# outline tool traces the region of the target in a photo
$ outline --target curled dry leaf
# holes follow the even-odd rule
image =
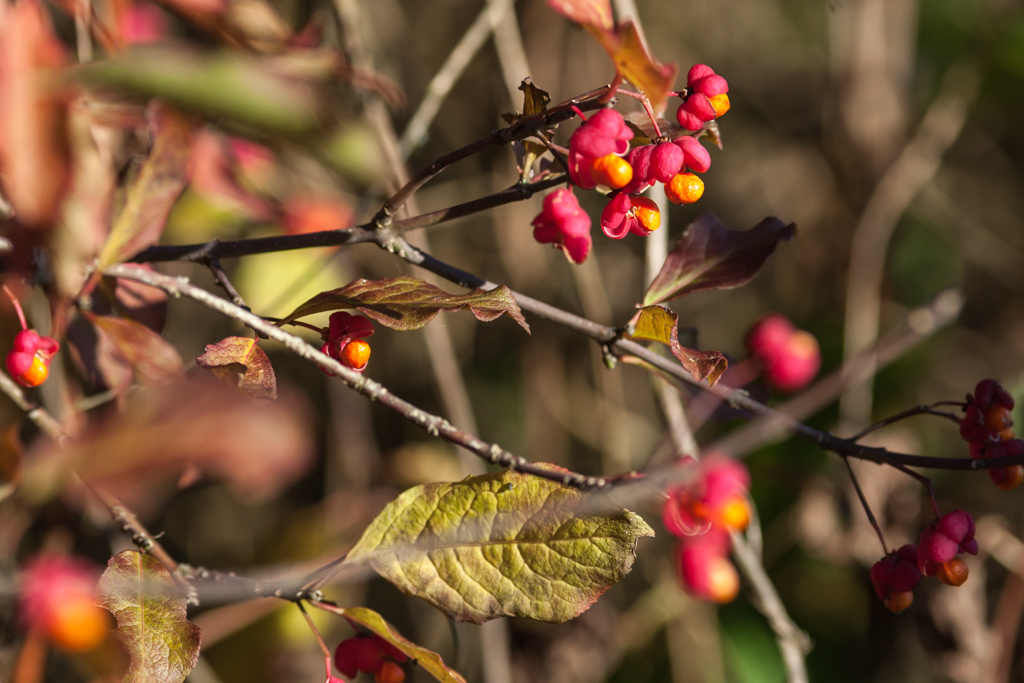
[[[529,327],[511,291],[504,285],[489,291],[476,290],[465,294],[452,294],[414,277],[402,276],[377,280],[359,279],[341,288],[321,293],[300,306],[282,321],[286,323],[314,313],[354,308],[387,327],[403,331],[417,329],[427,324],[440,312],[455,312],[468,308],[479,321],[490,322],[503,315],[509,316],[529,333]]]
[[[114,634],[130,657],[130,666],[124,683],[182,683],[197,663],[200,650],[200,629],[187,620],[185,595],[167,570],[154,558],[134,550],[126,550],[111,558],[98,584],[101,605],[115,615],[118,625]]]
[[[26,495],[36,500],[58,495],[68,474],[73,470],[89,483],[104,487],[132,507],[152,507],[173,484],[185,466],[194,465],[205,474],[228,482],[238,494],[255,499],[272,495],[304,473],[312,462],[313,446],[307,419],[308,409],[297,396],[288,396],[258,407],[233,389],[211,378],[192,377],[167,385],[140,390],[127,405],[124,413],[89,428],[81,437],[62,446],[53,443],[41,444],[28,463],[24,478]]]
[[[708,380],[710,385],[714,385],[721,377],[728,367],[728,361],[720,351],[702,351],[684,346],[679,342],[678,316],[673,312],[661,306],[646,306],[640,310],[631,322],[630,326],[633,330],[629,335],[631,339],[656,341],[668,345],[673,353],[687,371],[698,381]]]
[[[237,388],[244,395],[257,400],[274,400],[277,396],[276,376],[269,359],[264,351],[259,347],[255,338],[247,337],[229,337],[217,343],[206,346],[205,352],[195,360],[199,366],[209,370],[222,381]]]
[[[375,570],[405,593],[423,598],[455,620],[481,623],[500,616],[519,616],[558,624],[573,618],[589,608],[611,585],[623,578],[632,568],[637,538],[655,533],[638,515],[620,508],[599,511],[591,496],[548,479],[508,471],[468,478],[462,482],[425,484],[405,491],[379,514],[347,556],[347,562],[368,561]]]

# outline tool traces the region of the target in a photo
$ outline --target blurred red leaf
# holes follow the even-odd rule
[[[52,72],[59,70],[66,62],[64,51],[40,5],[34,0],[21,0],[8,8],[0,26],[0,170],[3,174],[4,190],[22,224],[34,227],[49,227],[57,214],[69,175],[65,107],[52,89]]]
[[[249,149],[240,145],[231,145],[223,136],[208,130],[201,130],[194,135],[192,143],[191,166],[192,189],[210,200],[256,221],[266,221],[274,215],[274,208],[264,199],[257,196],[243,186],[238,174],[239,167],[246,163],[257,163]],[[246,157],[233,159],[235,149],[243,149]]]
[[[109,339],[116,349],[132,366],[143,383],[166,383],[174,381],[183,373],[183,363],[177,351],[157,334],[140,323],[122,318],[85,314],[84,317]]]
[[[414,277],[402,276],[377,280],[359,279],[341,288],[321,293],[301,305],[282,322],[288,322],[313,313],[355,308],[376,321],[392,329],[403,330],[417,329],[427,324],[440,312],[456,312],[468,307],[478,320],[489,322],[507,314],[529,333],[529,327],[511,291],[504,285],[489,291],[476,290],[465,294],[452,294]]]
[[[135,281],[126,279],[104,278],[104,282],[113,285],[113,296],[119,310],[133,320],[144,325],[158,334],[162,332],[166,323],[168,294],[164,291]],[[139,267],[152,270],[152,265],[139,263]]]
[[[147,115],[151,132],[152,150],[128,189],[123,209],[115,221],[109,237],[99,257],[98,272],[108,266],[122,261],[157,242],[172,208],[186,185],[187,180],[191,128],[184,116],[165,104],[153,101],[148,108]]]
[[[669,92],[673,90],[677,74],[676,64],[663,64],[652,56],[637,27],[631,19],[614,26],[609,0],[548,0],[548,5],[555,11],[588,30],[602,45],[614,63],[618,76],[629,81],[641,92],[647,96],[656,115],[660,115],[665,109]]]
[[[746,284],[758,274],[781,240],[788,240],[795,234],[795,224],[788,225],[773,217],[766,218],[751,230],[735,231],[724,225],[713,214],[703,214],[687,227],[668,256],[661,269],[650,285],[644,297],[644,305],[667,302],[695,292],[719,289],[730,289]]]
[[[267,354],[257,345],[257,339],[249,337],[229,337],[217,343],[206,346],[205,352],[195,360],[199,366],[209,370],[218,378],[231,386],[237,387],[242,394],[257,400],[272,400],[277,398],[276,376]]]
[[[132,366],[114,345],[109,336],[100,334],[99,330],[83,318],[75,316],[69,324],[66,337],[69,352],[73,361],[85,378],[97,389],[112,391],[119,399],[125,395],[132,382],[133,374]]]
[[[334,198],[296,195],[291,198],[285,203],[283,225],[285,232],[292,235],[347,228],[353,225],[354,213],[351,207],[342,200]]]
[[[240,496],[262,498],[273,495],[307,471],[314,452],[306,417],[310,410],[292,395],[258,406],[228,386],[211,378],[192,377],[164,386],[146,388],[135,394],[123,413],[91,427],[79,438],[59,445],[52,441],[41,445],[26,462],[25,491],[29,499],[45,499],[59,494],[70,470],[91,484],[100,486],[135,509],[142,505],[151,510],[162,494],[170,492],[183,469],[193,464],[206,474],[227,481]]]

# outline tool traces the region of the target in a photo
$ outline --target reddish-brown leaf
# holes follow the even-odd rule
[[[183,115],[164,104],[154,101],[147,111],[151,133],[152,150],[128,189],[124,205],[114,224],[109,237],[100,255],[98,270],[122,261],[157,242],[164,228],[171,210],[187,183],[191,127]]]
[[[288,322],[314,313],[354,308],[387,327],[403,331],[417,329],[427,324],[440,312],[454,312],[468,308],[478,320],[488,322],[507,314],[529,333],[529,327],[511,291],[504,285],[489,291],[476,290],[465,294],[451,294],[419,279],[407,276],[377,280],[359,279],[341,288],[321,293],[300,306],[282,321]]]
[[[114,278],[113,295],[120,310],[134,320],[144,325],[158,334],[162,332],[166,323],[168,295],[165,291],[151,287],[133,280]],[[139,267],[152,269],[152,265],[140,263]]]
[[[618,25],[613,25],[610,2],[606,0],[548,0],[549,6],[560,14],[584,27],[600,42],[611,58],[619,76],[628,80],[641,92],[647,96],[656,115],[660,115],[664,111],[668,98],[668,93],[673,90],[677,73],[675,64],[663,64],[653,57],[643,40],[636,25],[630,19]]]
[[[674,325],[671,331],[670,346],[672,352],[681,363],[684,369],[692,375],[697,381],[708,380],[709,385],[714,385],[721,377],[728,367],[728,362],[721,352],[715,351],[702,351],[685,347],[680,344],[678,338],[678,327]]]
[[[552,9],[570,20],[587,28],[609,31],[613,29],[613,20],[610,0],[548,0],[548,4]]]
[[[69,170],[64,104],[50,88],[54,81],[53,74],[66,64],[65,53],[40,4],[34,0],[20,0],[6,8],[6,15],[0,25],[0,171],[3,175],[5,192],[21,224],[34,227],[49,227],[57,214],[67,181]]]
[[[109,316],[99,316],[87,313],[84,317],[96,327],[102,335],[106,336],[118,351],[132,365],[142,383],[168,383],[178,378],[183,373],[183,363],[177,351],[161,337],[142,324],[126,319]]]
[[[274,400],[277,396],[276,376],[267,354],[257,345],[255,337],[229,337],[217,343],[206,346],[206,352],[196,359],[198,365],[209,370],[218,378],[228,384],[235,387],[244,395],[259,401]]]
[[[274,494],[306,472],[313,459],[314,449],[306,416],[310,411],[296,396],[285,396],[257,407],[237,391],[214,379],[199,375],[167,385],[143,388],[128,402],[123,413],[110,420],[92,425],[82,436],[61,446],[53,442],[43,444],[26,460],[25,489],[31,499],[44,499],[58,494],[67,475],[73,470],[91,484],[101,486],[133,507],[143,505],[150,510],[174,485],[184,468],[193,465],[207,475],[227,481],[238,494],[261,499]]]
[[[724,225],[712,214],[703,214],[688,226],[672,250],[645,294],[644,305],[667,302],[695,292],[719,289],[730,289],[746,284],[758,274],[781,240],[789,240],[795,232],[795,224],[787,225],[775,217],[768,217],[749,231],[735,231]]]

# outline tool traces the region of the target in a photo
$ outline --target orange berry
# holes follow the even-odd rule
[[[731,498],[722,506],[719,512],[719,520],[723,526],[732,531],[743,531],[749,524],[750,518],[749,509],[746,500],[740,496],[736,495]]]
[[[46,631],[53,641],[66,649],[74,651],[84,651],[94,648],[106,637],[109,627],[107,612],[95,604],[89,595],[74,595],[64,600],[50,615],[45,624]]]
[[[646,197],[630,197],[630,201],[632,206],[634,215],[645,229],[652,231],[656,230],[660,227],[661,221],[660,211],[656,203],[652,200]]]
[[[720,117],[726,113],[730,108],[730,102],[727,93],[722,93],[711,97],[709,99],[716,113],[716,117]]]
[[[14,377],[15,381],[22,386],[31,388],[39,386],[47,380],[49,371],[49,362],[37,354],[33,358],[29,367],[18,375]]]
[[[1004,442],[1011,440],[1015,438],[1015,432],[1013,428],[1007,428],[1002,430],[998,433],[999,441]]]
[[[728,603],[737,596],[740,583],[738,575],[732,563],[726,557],[715,557],[708,566],[708,593],[712,600],[720,604]]]
[[[1010,410],[1006,407],[997,405],[990,408],[984,413],[984,424],[987,429],[994,432],[1000,432],[1012,426],[1013,422]]]
[[[966,564],[961,560],[954,558],[938,566],[936,574],[940,581],[948,585],[956,587],[960,586],[967,580],[969,572]]]
[[[342,351],[340,360],[344,365],[357,370],[361,370],[367,365],[371,351],[370,346],[367,342],[357,339],[348,343]]]
[[[998,488],[1005,491],[1009,491],[1014,489],[1024,481],[1024,466],[1020,465],[1011,466],[1002,469],[1002,476],[997,482],[995,477],[992,478]]]
[[[633,174],[632,166],[625,159],[614,154],[609,154],[595,160],[592,164],[591,171],[592,178],[600,185],[604,185],[613,189],[618,189],[625,186],[632,180]]]
[[[700,199],[704,191],[704,183],[700,178],[691,173],[684,173],[675,175],[666,187],[666,193],[670,201],[683,205],[693,203]]]
[[[405,671],[397,664],[390,660],[385,660],[375,672],[374,677],[375,683],[403,683],[406,676]]]
[[[891,593],[885,598],[884,603],[887,609],[894,613],[900,613],[909,607],[913,601],[913,593],[909,591],[904,592],[895,592]]]

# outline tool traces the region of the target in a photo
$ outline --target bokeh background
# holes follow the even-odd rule
[[[744,332],[764,313],[778,310],[819,338],[825,372],[841,367],[845,348],[869,345],[949,287],[961,293],[964,306],[956,322],[925,339],[878,373],[873,382],[821,407],[808,423],[843,435],[915,404],[960,399],[983,377],[997,377],[1020,398],[1024,388],[1024,4],[1018,0],[675,0],[615,8],[619,14],[637,10],[653,54],[686,69],[706,62],[729,80],[732,109],[720,122],[722,149],[714,149],[704,197],[692,207],[672,207],[662,230],[673,240],[700,213],[709,211],[742,230],[771,215],[799,228],[752,283],[737,290],[699,294],[672,304],[683,324],[698,329],[700,345],[742,360]],[[394,82],[397,99],[346,86],[325,100],[322,127],[313,139],[296,140],[213,115],[203,132],[222,146],[227,133],[263,146],[234,150],[250,186],[285,203],[288,214],[331,227],[368,220],[394,182],[404,140],[411,172],[502,125],[499,114],[523,107],[515,88],[527,75],[557,102],[606,84],[614,71],[598,43],[537,0],[483,3],[478,0],[290,2],[271,3],[287,26],[321,25],[325,42],[343,46],[353,63]],[[764,563],[790,614],[815,644],[807,659],[811,681],[1024,681],[1019,625],[1024,611],[1024,511],[1019,492],[997,492],[984,474],[933,473],[941,508],[970,510],[979,521],[980,556],[969,560],[971,579],[958,590],[927,581],[906,613],[892,616],[873,595],[867,568],[882,555],[839,458],[791,438],[745,453],[764,540]],[[528,458],[595,474],[641,468],[672,455],[657,388],[646,373],[624,364],[609,372],[596,345],[551,323],[533,319],[530,337],[507,318],[484,325],[461,313],[443,316],[416,333],[377,330],[368,375],[402,396]],[[486,628],[455,624],[379,579],[355,576],[328,588],[328,598],[379,610],[411,639],[438,651],[472,682],[776,682],[787,676],[771,630],[746,593],[721,609],[687,598],[676,581],[672,545],[653,500],[637,509],[659,531],[656,539],[641,539],[635,570],[580,618],[560,627],[515,620]],[[316,565],[344,552],[383,505],[408,485],[461,478],[480,465],[268,343],[279,381],[308,394],[320,452],[314,471],[274,500],[249,503],[211,482],[183,490],[144,519],[176,558],[194,565],[253,572]],[[541,207],[537,197],[413,234],[413,241],[458,267],[605,324],[624,325],[645,290],[645,241],[633,235],[618,243],[596,234],[593,255],[580,267],[533,239],[530,223]],[[265,601],[197,610],[205,642],[193,683],[322,680],[322,657],[295,607]],[[361,278],[391,277],[408,272],[401,261],[371,245],[348,249],[289,252],[224,262],[243,299],[259,314],[279,317],[315,293]],[[163,243],[192,243],[280,233],[284,222],[259,217],[198,177],[172,215]],[[888,468],[854,463],[866,493],[893,546],[912,541],[931,517],[920,484]],[[498,148],[450,167],[415,196],[416,211],[436,210],[508,187],[518,179],[512,150]],[[419,140],[402,138],[440,68],[486,6],[501,18],[467,59]],[[954,424],[919,416],[881,431],[869,442],[932,456],[967,457]],[[97,511],[73,509],[27,530],[23,550],[57,527],[70,534],[75,548],[98,559],[124,545]],[[187,361],[239,327],[185,302],[172,300],[166,334]],[[226,51],[173,15],[164,12],[158,41]],[[743,424],[734,419],[696,424],[702,445]],[[57,661],[52,680],[91,679],[88,668]],[[331,643],[351,634],[340,620],[317,619]],[[215,288],[199,266],[160,266]],[[54,11],[55,25],[71,46],[74,22]],[[592,192],[582,202],[596,220],[604,202]],[[319,213],[294,209],[310,197],[326,207]],[[59,413],[56,388],[41,395]],[[556,137],[564,145],[573,126],[563,123]]]

